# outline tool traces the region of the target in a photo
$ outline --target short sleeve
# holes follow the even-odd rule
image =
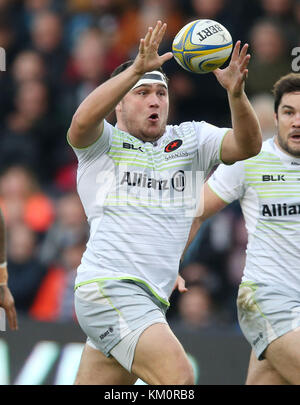
[[[244,184],[244,180],[245,176],[244,171],[244,161],[239,161],[234,164],[229,166],[222,164],[221,163],[211,176],[208,181],[209,186],[224,202],[229,203],[241,198],[244,194],[245,189]]]
[[[197,138],[198,148],[199,162],[202,162],[203,170],[207,170],[207,169],[216,165],[217,164],[222,163],[221,158],[221,152],[222,144],[224,137],[231,128],[221,128],[203,121],[199,122],[193,122]]]
[[[111,145],[113,126],[104,119],[104,126],[103,131],[101,135],[99,133],[99,136],[95,142],[87,147],[81,148],[77,148],[72,145],[69,140],[67,135],[68,143],[72,148],[78,159],[79,165],[86,163],[84,162],[89,162],[102,155],[108,151]]]

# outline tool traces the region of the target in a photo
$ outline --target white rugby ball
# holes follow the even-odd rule
[[[231,35],[227,29],[222,25],[214,20],[201,19],[190,22],[186,25],[178,32],[173,41],[172,50],[174,57],[181,67],[193,73],[208,73],[222,66],[229,57],[231,53],[233,44]]]

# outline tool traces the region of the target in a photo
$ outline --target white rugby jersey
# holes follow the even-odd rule
[[[270,285],[276,283],[299,291],[300,279],[300,158],[295,158],[285,153],[278,148],[273,139],[264,141],[260,154],[244,161],[237,162],[231,166],[220,165],[208,181],[209,186],[223,200],[229,203],[239,198],[245,220],[248,233],[248,240],[244,273],[242,281],[249,281],[266,283]]]
[[[80,265],[77,270],[76,286],[104,278],[130,279],[142,282],[163,302],[167,304],[177,277],[179,260],[187,239],[196,206],[196,202],[205,178],[215,164],[220,163],[220,151],[223,138],[229,128],[219,128],[205,122],[185,122],[178,126],[168,126],[163,136],[156,143],[144,142],[124,132],[104,121],[104,132],[93,145],[83,149],[73,148],[78,158],[77,187],[90,227],[90,236]]]

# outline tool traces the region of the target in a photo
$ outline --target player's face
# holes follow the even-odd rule
[[[276,142],[279,147],[289,154],[295,157],[300,157],[300,92],[296,92],[288,93],[284,94],[279,105],[278,110],[276,117],[276,122],[278,130],[278,133],[276,138]]]
[[[158,84],[149,84],[145,85],[142,85],[132,90],[126,95],[117,108],[118,125],[119,129],[123,130],[144,141],[153,141],[161,137],[165,131],[168,116],[169,106],[169,102],[168,91],[165,86]]]

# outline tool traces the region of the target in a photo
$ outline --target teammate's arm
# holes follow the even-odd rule
[[[6,259],[6,236],[4,218],[0,209],[0,307],[4,308],[9,325],[12,330],[16,330],[18,328],[17,317],[14,301],[13,297],[7,284],[8,280],[7,264]]]
[[[212,216],[225,207],[228,204],[222,200],[209,186],[206,182],[204,188],[203,196],[204,200],[203,205],[203,210],[201,214],[196,216],[193,221],[191,227],[189,234],[188,239],[182,254],[181,259],[181,263],[187,250],[190,245],[199,231],[200,227],[204,221]]]
[[[259,153],[262,145],[262,138],[261,131],[258,119],[252,107],[244,90],[244,83],[248,73],[247,67],[251,56],[247,54],[248,44],[245,44],[240,51],[240,41],[238,41],[234,48],[229,66],[224,69],[216,69],[214,73],[218,81],[227,91],[231,111],[232,125],[233,130],[229,131],[225,136],[222,145],[221,154],[221,158],[224,163],[232,163],[252,157]]]
[[[134,63],[124,71],[100,85],[81,103],[73,117],[68,136],[70,142],[74,147],[81,148],[88,146],[97,140],[103,131],[103,121],[108,114],[115,109],[117,105],[130,89],[134,86],[144,73],[158,68],[173,56],[171,52],[167,52],[161,56],[158,55],[158,48],[166,30],[166,24],[162,24],[159,20],[154,29],[149,26],[146,36],[140,40],[139,51]]]

